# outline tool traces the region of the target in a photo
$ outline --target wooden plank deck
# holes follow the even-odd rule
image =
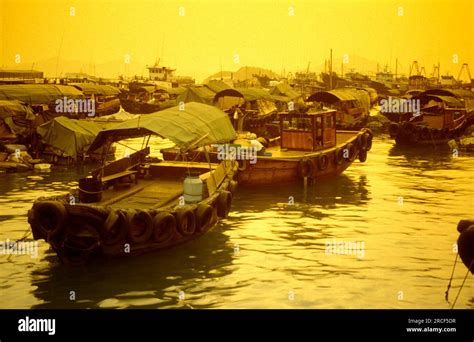
[[[142,188],[140,191],[123,198],[116,202],[111,204],[111,207],[129,209],[141,209],[156,208],[172,199],[181,196],[183,192],[183,183],[180,181],[164,179],[153,179],[155,180],[143,181],[139,181],[138,186]],[[134,186],[129,189],[133,190]]]
[[[209,165],[208,163],[198,162],[176,161],[161,161],[163,162],[155,163],[151,163],[150,166],[155,167],[170,167],[185,168],[202,169],[209,170]],[[219,164],[211,163],[211,167],[213,170],[217,168]]]

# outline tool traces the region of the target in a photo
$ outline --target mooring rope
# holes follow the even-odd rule
[[[469,273],[474,264],[474,260],[472,260],[470,266],[469,266],[467,271],[460,288],[453,304],[451,308],[452,309],[454,309],[454,307],[459,296],[466,280]]]
[[[26,230],[25,234],[21,238],[16,241],[16,243],[22,241],[24,241],[31,233],[31,229],[30,231],[29,226]],[[9,254],[9,256],[7,258],[7,262],[10,262],[10,260],[13,254]]]
[[[445,293],[445,299],[449,304],[449,298],[448,300],[449,293],[449,289],[450,291],[452,281],[454,274],[455,269],[457,261],[457,260],[459,253],[456,253],[455,259],[453,267],[452,272],[448,285],[447,289]]]

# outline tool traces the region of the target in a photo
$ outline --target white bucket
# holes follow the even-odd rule
[[[34,165],[34,169],[35,171],[46,172],[50,171],[51,167],[51,164],[41,163],[40,164],[36,164]]]
[[[203,197],[203,183],[201,179],[197,176],[187,176],[184,182],[184,199],[186,203],[195,203],[201,201]]]

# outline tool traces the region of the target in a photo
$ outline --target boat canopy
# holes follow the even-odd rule
[[[338,102],[347,101],[358,101],[362,107],[368,111],[370,107],[370,99],[369,94],[366,90],[354,88],[339,88],[328,91],[323,91],[314,93],[307,98],[306,102],[313,102],[315,101],[329,104],[333,104]]]
[[[419,99],[422,106],[426,105],[427,104],[432,100],[445,103],[448,107],[453,108],[463,108],[465,107],[463,103],[458,99],[452,96],[445,96],[422,93],[418,95],[413,97],[414,100]]]
[[[60,150],[67,155],[76,159],[78,154],[85,153],[104,126],[94,121],[70,119],[61,115],[48,122],[41,125],[36,128],[37,133],[41,136],[44,143],[52,146]]]
[[[215,94],[212,90],[204,86],[199,86],[197,87],[191,87],[187,88],[184,92],[177,97],[177,103],[184,102],[182,103],[197,102],[212,105]]]
[[[236,138],[236,133],[227,114],[216,107],[207,105],[200,103],[193,102],[185,104],[180,111],[180,106],[165,109],[161,111],[141,116],[137,118],[120,123],[112,128],[101,131],[90,147],[89,151],[94,151],[108,143],[134,137],[138,137],[155,134],[168,139],[175,143],[179,148],[184,149],[196,145],[196,147],[211,144],[222,143],[226,143]]]
[[[133,93],[145,93],[145,92],[150,94],[155,92],[156,89],[155,86],[151,85],[143,85],[141,86],[135,86],[131,88],[130,87],[130,92]]]
[[[35,121],[36,117],[31,108],[18,101],[0,100],[0,118],[8,127],[12,133],[17,134],[24,134],[29,126],[29,122]]]
[[[251,102],[259,100],[259,99],[272,100],[271,95],[267,91],[263,89],[253,88],[232,88],[230,89],[223,90],[215,94],[214,102],[217,102],[219,98],[228,96],[229,97],[239,97],[243,98],[247,102]]]
[[[34,120],[35,116],[31,108],[24,104],[19,101],[13,100],[0,100],[0,119],[4,119],[8,117],[21,116],[25,117],[28,120]]]
[[[84,98],[83,93],[79,90],[72,86],[47,84],[19,84],[15,85],[0,85],[0,100],[17,100],[32,105],[45,104],[49,104],[66,96],[69,99],[79,99]]]
[[[89,96],[93,94],[95,95],[108,96],[114,96],[118,95],[121,91],[117,88],[109,85],[100,85],[89,83],[77,83],[73,84],[70,84],[79,90],[83,92],[84,95]]]
[[[423,94],[446,96],[454,97],[463,99],[464,98],[474,98],[474,92],[468,90],[462,89],[430,89],[425,91],[424,90]]]
[[[163,92],[167,93],[171,95],[179,95],[185,92],[186,90],[186,88],[182,87],[173,87],[157,86],[156,90],[154,91],[159,92]]]
[[[290,86],[288,84],[280,83],[273,87],[270,91],[270,93],[275,100],[280,101],[289,102],[289,101],[297,99],[301,97],[301,94],[296,91]]]
[[[222,80],[210,80],[206,85],[209,89],[215,93],[217,93],[224,90],[231,89],[233,88]]]
[[[341,89],[336,89],[328,91],[322,91],[314,93],[307,98],[306,102],[314,102],[314,101],[332,104],[341,101],[346,101],[357,100],[354,90],[356,89],[344,88],[339,88]]]

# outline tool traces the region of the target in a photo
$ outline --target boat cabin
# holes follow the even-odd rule
[[[422,115],[421,119],[428,127],[438,129],[454,129],[460,126],[465,121],[466,110],[462,102],[455,98],[450,96],[434,95],[424,93],[413,99],[419,99],[421,104],[421,109]]]
[[[287,113],[280,113],[280,130],[281,134],[280,143],[280,148],[290,150],[316,151],[332,147],[336,145],[336,110],[322,111],[314,113],[303,114]]]

